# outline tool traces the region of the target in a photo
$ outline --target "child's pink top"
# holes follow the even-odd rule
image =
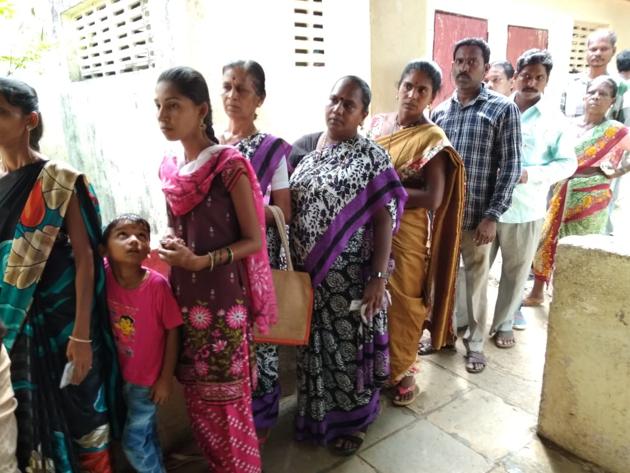
[[[139,287],[132,289],[123,288],[116,280],[110,266],[106,263],[106,287],[111,326],[115,337],[123,379],[127,382],[148,387],[152,386],[158,378],[162,368],[166,337],[166,331],[175,328],[183,323],[180,309],[173,295],[168,281],[160,274],[145,267],[149,274]]]

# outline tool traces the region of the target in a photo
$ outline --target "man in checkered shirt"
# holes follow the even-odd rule
[[[465,288],[468,313],[468,328],[464,337],[467,353],[466,369],[474,374],[480,372],[487,366],[483,350],[487,311],[487,291],[491,243],[495,239],[497,220],[510,207],[512,192],[521,175],[521,140],[520,113],[515,103],[508,98],[487,89],[482,82],[489,68],[490,50],[486,42],[479,38],[467,38],[455,43],[453,54],[452,77],[457,87],[452,96],[437,107],[432,114],[432,120],[443,129],[454,147],[462,157],[466,172],[466,190],[461,251],[465,273],[465,282],[459,281],[458,290]]]

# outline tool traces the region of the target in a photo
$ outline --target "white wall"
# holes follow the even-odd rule
[[[221,68],[225,63],[238,59],[254,59],[261,63],[267,75],[267,99],[259,114],[257,128],[283,137],[290,143],[304,134],[324,129],[324,108],[332,83],[343,75],[352,73],[370,81],[370,51],[369,0],[326,1],[324,22],[326,31],[326,68],[295,68],[293,54],[293,0],[231,0],[227,1],[181,0],[151,0],[150,13],[156,56],[155,69],[79,82],[70,82],[66,57],[68,48],[63,27],[54,13],[76,5],[76,1],[48,0],[49,8],[39,10],[50,17],[45,20],[58,36],[56,45],[41,64],[20,75],[38,89],[46,128],[41,147],[49,156],[68,160],[88,175],[95,185],[101,203],[104,222],[123,212],[139,212],[150,219],[158,235],[164,231],[166,224],[163,199],[157,175],[158,167],[165,150],[174,148],[162,136],[157,126],[153,101],[156,80],[162,70],[177,65],[189,65],[203,73],[209,84],[217,134],[224,130],[227,121],[220,102]]]

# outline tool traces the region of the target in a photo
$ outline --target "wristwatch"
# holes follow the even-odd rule
[[[388,280],[389,276],[390,275],[386,272],[385,272],[377,271],[379,272],[374,272],[369,275],[369,280],[374,279],[382,279],[386,281]]]

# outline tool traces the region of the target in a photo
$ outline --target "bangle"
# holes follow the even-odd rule
[[[91,343],[92,341],[92,339],[83,339],[75,337],[71,335],[68,338],[73,341],[75,342],[82,343]]]
[[[215,258],[214,251],[210,251],[209,253],[208,251],[208,256],[210,265],[209,267],[209,271],[213,271],[215,262]]]
[[[232,249],[228,246],[226,249],[228,255],[228,259],[226,263],[227,264],[231,264],[233,261],[233,253]]]

